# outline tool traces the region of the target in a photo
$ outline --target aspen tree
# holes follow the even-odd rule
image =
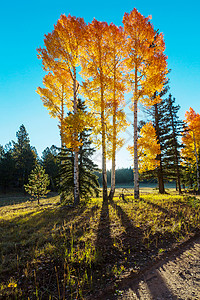
[[[37,56],[42,59],[42,62],[45,70],[49,70],[52,71],[57,70],[61,70],[68,71],[71,77],[72,83],[71,88],[73,95],[72,99],[73,107],[72,113],[76,116],[77,114],[77,104],[79,84],[77,80],[77,69],[80,64],[79,57],[80,59],[80,50],[84,37],[84,32],[86,24],[82,18],[78,18],[70,16],[61,15],[60,19],[59,19],[52,32],[46,35],[44,40],[45,48],[39,48],[38,51],[39,55]],[[77,205],[79,202],[79,190],[78,167],[78,151],[76,146],[73,150],[74,152],[74,205]],[[78,140],[78,132],[73,132],[74,140]]]
[[[123,144],[123,140],[118,137],[120,131],[125,130],[127,126],[126,117],[125,113],[123,109],[125,105],[124,94],[126,90],[125,77],[125,67],[123,55],[123,48],[125,40],[124,32],[122,27],[118,27],[110,23],[107,37],[107,41],[109,49],[109,63],[108,67],[110,70],[109,76],[110,80],[108,87],[109,93],[108,100],[110,105],[112,122],[110,130],[111,152],[110,157],[112,161],[111,176],[111,187],[109,197],[112,201],[115,191],[115,178],[116,156],[116,150],[120,148]]]
[[[102,171],[103,193],[103,201],[106,202],[108,198],[107,191],[106,154],[106,136],[107,114],[108,108],[106,98],[106,90],[108,83],[108,75],[110,71],[108,68],[108,46],[105,41],[108,30],[108,24],[105,22],[100,22],[94,19],[92,23],[88,24],[86,33],[85,42],[81,58],[82,65],[82,69],[81,74],[85,80],[82,86],[82,89],[86,97],[86,102],[92,110],[96,117],[96,133],[101,133],[102,164]],[[97,124],[100,123],[100,126]]]
[[[149,107],[159,101],[158,97],[154,99],[152,97],[155,91],[160,92],[166,79],[167,69],[166,57],[164,54],[165,46],[163,36],[164,35],[156,33],[150,21],[150,17],[144,18],[135,8],[129,13],[125,13],[123,20],[124,28],[126,36],[126,46],[125,44],[126,62],[127,68],[129,69],[128,76],[129,83],[133,92],[134,129],[134,195],[135,199],[139,199],[139,181],[138,158],[138,131],[137,127],[138,119],[138,101]]]
[[[150,122],[149,122],[144,125],[143,126],[140,131],[140,136],[138,139],[138,155],[139,167],[140,173],[153,170],[159,167],[159,162],[156,157],[160,154],[160,145],[157,140],[155,128],[154,128],[152,123]],[[129,145],[128,149],[133,157],[134,155],[134,147],[130,146]]]
[[[189,111],[186,111],[185,116],[186,119],[183,121],[186,123],[186,127],[183,133],[182,140],[182,141],[185,146],[181,151],[183,159],[187,162],[189,160],[196,164],[197,180],[197,189],[199,193],[200,191],[200,184],[199,163],[199,159],[200,139],[200,114],[197,113],[190,107]]]
[[[72,103],[70,100],[72,93],[70,86],[71,77],[68,71],[56,71],[55,69],[54,74],[50,73],[44,76],[43,82],[44,88],[40,87],[37,88],[37,92],[40,96],[44,106],[48,109],[50,116],[54,118],[57,118],[59,122],[61,142],[61,149],[64,145],[64,120],[66,117],[66,107],[68,112],[72,110]]]

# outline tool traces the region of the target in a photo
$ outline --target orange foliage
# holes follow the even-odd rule
[[[189,111],[186,111],[185,116],[186,120],[183,121],[186,123],[186,127],[183,133],[182,140],[182,141],[185,146],[181,151],[182,157],[186,162],[189,160],[193,162],[193,163],[196,162],[196,159],[200,149],[200,114],[196,113],[190,106]]]
[[[159,97],[154,99],[152,97],[156,91],[159,92],[162,90],[164,82],[166,81],[167,67],[166,57],[164,53],[165,45],[162,33],[158,34],[154,29],[152,24],[150,22],[150,17],[144,18],[135,8],[129,14],[125,13],[123,20],[125,31],[127,37],[125,46],[127,54],[126,63],[129,70],[128,77],[130,86],[134,89],[134,98],[136,101],[140,101],[147,107],[151,106],[160,101]],[[137,91],[134,85],[137,84]]]
[[[54,74],[50,73],[49,73],[44,77],[43,82],[44,88],[38,87],[36,92],[40,95],[44,105],[49,110],[49,114],[53,117],[57,117],[61,123],[61,119],[63,119],[62,112],[61,110],[62,104],[67,106],[68,110],[72,111],[72,101],[69,100],[72,96],[72,92],[70,86],[71,82],[71,78],[69,73],[65,71],[54,71]]]
[[[139,167],[139,172],[142,173],[148,171],[153,170],[158,167],[159,167],[159,162],[156,158],[160,153],[160,145],[157,141],[155,128],[153,126],[151,122],[147,122],[142,128],[140,132],[140,136],[138,140],[138,147]],[[128,149],[130,152],[133,157],[133,155],[134,147],[130,146],[129,145]]]

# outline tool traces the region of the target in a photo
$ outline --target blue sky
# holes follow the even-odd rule
[[[84,18],[86,22],[91,22],[94,17],[101,21],[112,22],[121,26],[124,13],[129,12],[135,7],[145,16],[152,15],[152,22],[155,28],[164,34],[168,59],[168,67],[172,70],[170,76],[170,91],[180,106],[180,117],[184,119],[184,113],[191,106],[196,112],[200,112],[200,31],[199,18],[200,4],[198,0],[189,2],[175,1],[170,0],[167,2],[146,0],[142,1],[97,1],[65,1],[57,0],[15,1],[11,0],[1,2],[0,25],[0,144],[3,145],[16,138],[16,132],[21,124],[24,124],[30,136],[31,144],[37,148],[39,155],[48,146],[59,145],[59,134],[56,120],[50,118],[39,97],[35,91],[37,87],[42,85],[42,79],[44,75],[40,62],[37,58],[36,48],[43,45],[44,34],[53,31],[53,26],[62,14],[69,14]],[[118,154],[117,167],[126,167],[131,165],[131,160],[126,150],[122,149]],[[130,139],[129,132],[126,138]]]

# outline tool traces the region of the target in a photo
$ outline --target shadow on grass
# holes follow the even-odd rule
[[[134,265],[138,264],[143,261],[142,257],[141,256],[141,252],[145,252],[146,250],[143,240],[143,232],[139,227],[135,227],[127,214],[122,208],[121,206],[117,204],[113,201],[110,201],[110,203],[115,210],[121,222],[121,223],[125,230],[120,236],[120,240],[122,244],[123,254],[125,261],[126,265],[131,266],[132,264]]]
[[[120,272],[120,267],[125,265],[127,269],[146,264],[151,258],[151,249],[147,249],[144,243],[144,230],[138,227],[134,226],[134,220],[132,221],[125,210],[127,206],[121,206],[113,201],[109,203],[103,203],[101,208],[97,205],[72,208],[59,206],[55,204],[45,205],[34,207],[34,211],[2,222],[3,228],[0,227],[0,259],[2,259],[0,269],[0,280],[4,281],[17,272],[19,277],[24,274],[24,269],[27,262],[32,264],[31,269],[32,275],[31,279],[34,283],[33,270],[37,271],[38,288],[43,289],[44,297],[50,294],[56,295],[56,281],[55,266],[60,267],[59,279],[61,284],[63,277],[63,270],[66,257],[66,252],[71,255],[73,261],[67,260],[72,267],[68,274],[72,274],[71,286],[74,290],[80,283],[85,271],[89,270],[87,274],[92,276],[93,290],[98,290],[99,283],[108,284],[115,281]],[[95,248],[97,253],[97,259],[91,263],[90,268],[84,261],[81,264],[78,259],[74,262],[78,250],[87,243],[87,239],[94,241],[95,235],[96,234]],[[115,231],[113,219],[117,215],[123,227],[119,235]],[[72,283],[76,276],[78,276],[78,283]],[[100,214],[99,224],[96,224],[97,217]],[[110,215],[113,211],[117,213],[112,215],[112,222]],[[73,245],[73,252],[69,249]],[[96,214],[94,221],[91,219]],[[92,229],[97,227],[97,231]],[[90,238],[92,233],[94,238]]]
[[[52,244],[52,247],[58,247],[57,251],[54,252],[53,258],[57,259],[58,255],[62,259],[63,250],[62,245],[66,239],[70,238],[70,230],[69,226],[72,221],[74,227],[78,226],[82,229],[77,231],[78,236],[82,235],[82,230],[84,230],[85,226],[89,226],[90,217],[94,214],[98,206],[95,206],[91,208],[85,207],[78,207],[73,209],[69,209],[57,206],[51,207],[35,207],[35,210],[9,220],[4,220],[0,222],[0,280],[4,282],[15,272],[17,272],[24,267],[27,263],[32,261],[36,256],[36,251],[39,253],[44,250],[45,245]],[[73,222],[77,215],[79,216],[78,221],[77,222]]]
[[[6,196],[1,196],[0,199],[0,207],[13,205],[28,202],[26,201],[30,201],[30,197],[28,196],[8,196],[4,195]]]
[[[134,269],[136,266],[140,268],[139,275],[146,268],[151,261],[152,244],[150,248],[146,248],[144,241],[144,231],[137,227],[135,227],[132,221],[127,214],[120,205],[116,204],[114,201],[110,201],[110,203],[115,210],[125,230],[120,236],[120,239],[122,243],[122,250],[120,253],[120,264],[126,265],[126,268]],[[141,280],[145,280],[141,276],[137,279],[131,271],[129,276],[123,278],[123,275],[117,283],[117,289],[113,284],[111,289],[109,286],[106,292],[106,290],[96,299],[119,299],[117,295],[117,291],[120,292],[121,291],[126,292],[129,288],[139,299],[143,299],[141,293]],[[149,292],[149,297],[153,299],[160,296],[166,295],[177,299],[170,290],[165,281],[158,273],[156,286],[157,290],[148,282],[146,282],[147,291]],[[102,222],[102,226],[99,226],[103,235],[104,232],[106,237],[110,236],[110,231],[109,227],[110,223],[107,219],[107,223]],[[102,215],[104,221],[108,216],[105,211]],[[162,286],[162,290],[163,292],[159,294],[159,286]],[[104,207],[108,212],[108,208],[105,203]],[[110,262],[112,257],[106,259]],[[158,249],[154,250],[157,254]],[[107,239],[104,239],[105,244]],[[106,225],[107,229],[103,227]],[[134,286],[132,285],[134,279]]]
[[[148,204],[154,208],[155,208],[161,211],[169,218],[174,217],[172,218],[178,219],[177,214],[178,213],[173,213],[171,210],[164,208],[161,206],[148,200],[142,198],[142,201],[146,202]]]
[[[27,194],[21,193],[16,193],[14,194],[0,194],[0,207],[14,205],[23,203],[28,202],[35,202],[36,200],[36,199]],[[45,197],[45,199],[51,198],[57,196],[58,196],[58,194],[54,192],[49,192]],[[42,196],[40,200],[44,199]]]
[[[115,247],[114,245],[114,241],[111,235],[111,227],[109,215],[109,209],[108,202],[103,202],[101,210],[100,218],[97,233],[97,235],[95,247],[99,257],[100,262],[106,263],[111,262],[109,263],[113,263],[117,261],[118,255],[117,257],[115,256],[120,254],[119,253]]]

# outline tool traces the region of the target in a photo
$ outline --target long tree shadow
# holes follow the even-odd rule
[[[111,235],[111,227],[109,215],[109,209],[108,202],[104,202],[103,201],[101,210],[100,219],[97,232],[96,244],[95,247],[99,257],[99,261],[102,263],[103,261],[105,264],[108,260],[112,263],[116,261],[115,254],[116,256],[116,250],[114,246],[114,241]]]
[[[0,207],[7,206],[11,206],[17,204],[21,204],[26,202],[30,200],[30,198],[31,197],[22,195],[18,196],[11,196],[4,194],[6,195],[1,195],[0,198]]]
[[[117,204],[113,201],[110,201],[110,203],[115,210],[121,222],[121,223],[125,230],[119,237],[122,244],[124,261],[128,268],[129,267],[136,266],[138,267],[144,263],[145,260],[146,262],[146,257],[145,252],[147,252],[147,250],[144,244],[144,236],[143,232],[139,227],[135,227],[127,214],[122,208],[121,206]],[[142,255],[140,254],[143,253]]]
[[[174,299],[172,300],[182,299],[181,297],[177,297],[173,292],[170,283],[171,281],[173,286],[174,279],[176,281],[176,271],[172,277],[173,278],[169,278],[168,266],[172,262],[174,263],[175,260],[179,261],[182,259],[181,257],[185,251],[189,251],[189,253],[192,253],[195,243],[199,244],[199,240],[200,233],[188,240],[184,242],[181,248],[179,247],[171,250],[171,252],[160,261],[155,264],[148,266],[137,275],[133,274],[121,280],[118,284],[118,289],[124,294],[129,293],[128,299],[135,299],[135,295],[139,299]],[[107,292],[105,291],[104,295],[100,297],[107,299],[108,297],[110,300],[119,299],[116,295],[115,297],[112,292],[108,290]],[[184,281],[185,279],[184,273],[192,277],[192,272],[191,274],[187,267],[183,272],[179,273],[180,271],[177,273]],[[193,255],[191,255],[189,259],[193,260]],[[169,279],[166,280],[165,275]],[[188,265],[192,266],[192,263]],[[175,287],[176,283],[175,281]]]
[[[151,285],[151,280],[144,278],[143,272],[147,269],[149,264],[152,263],[151,258],[151,248],[146,247],[144,240],[144,234],[141,228],[135,227],[132,221],[127,214],[120,205],[116,204],[114,201],[110,201],[110,203],[115,210],[125,230],[120,236],[120,241],[121,239],[123,250],[120,259],[120,263],[123,263],[128,268],[134,269],[135,267],[139,271],[138,273],[130,272],[130,275],[121,279],[117,284],[118,285],[117,289],[125,292],[131,289],[133,294],[139,298],[137,299],[143,299],[141,293],[141,281],[145,280],[146,284],[147,292],[148,290],[150,299],[156,299],[155,296],[157,297],[165,295],[171,297],[175,300],[177,297],[173,295],[169,288],[162,277],[158,273],[157,276],[158,284],[156,284],[157,290],[155,290],[153,285]],[[115,291],[115,286],[113,286],[104,291],[104,292],[98,299],[118,299],[118,296],[114,295]],[[162,286],[162,293],[159,294],[159,285]],[[156,276],[152,276],[153,279]],[[167,298],[161,298],[164,299],[169,299]],[[134,275],[138,274],[139,276]]]
[[[52,207],[50,206],[45,208],[43,207],[37,207],[32,211],[21,215],[11,219],[0,221],[0,228],[0,279],[3,280],[8,276],[10,276],[10,270],[12,270],[12,262],[16,260],[16,256],[20,262],[21,260],[21,268],[25,264],[35,258],[35,252],[43,249],[48,243],[52,243],[53,245],[62,244],[62,240],[70,238],[70,227],[68,226],[72,221],[76,232],[76,236],[82,235],[82,231],[87,227],[89,227],[89,220],[95,213],[99,206],[94,206],[89,209],[86,207],[82,207],[75,209],[69,209],[56,206]],[[73,222],[75,215],[79,215],[77,222]],[[67,225],[64,225],[66,219]],[[58,252],[62,250],[58,248]],[[16,266],[13,266],[15,271]]]
[[[57,282],[55,270],[55,266],[57,267],[60,284],[63,279],[66,253],[70,253],[70,247],[73,247],[73,253],[80,248],[76,248],[77,241],[79,237],[90,232],[90,222],[99,208],[98,204],[91,207],[85,206],[73,208],[62,207],[56,204],[52,206],[33,206],[33,211],[25,213],[21,215],[0,222],[0,280],[2,284],[7,282],[11,276],[17,281],[19,280],[21,288],[23,289],[24,297],[28,298],[32,292],[27,289],[28,286],[34,284],[35,280],[33,271],[37,272],[37,286],[40,290],[40,293],[44,293],[44,297],[40,299],[47,299],[51,293],[57,295]],[[77,265],[70,261],[72,271],[79,267],[78,271],[82,271],[83,264]],[[0,297],[1,299],[1,290]]]
[[[144,273],[144,274],[140,275],[136,278],[132,278],[130,277],[125,279],[118,283],[118,288],[123,295],[127,293],[128,293],[128,295],[127,299],[160,299],[165,300],[169,299],[174,300],[181,299],[183,298],[179,298],[175,295],[173,293],[170,287],[167,283],[165,279],[161,274],[158,269],[149,269],[151,270]],[[110,290],[109,292],[104,294],[103,297],[107,299],[108,298],[111,300],[119,299],[117,295],[113,295],[113,294]]]

